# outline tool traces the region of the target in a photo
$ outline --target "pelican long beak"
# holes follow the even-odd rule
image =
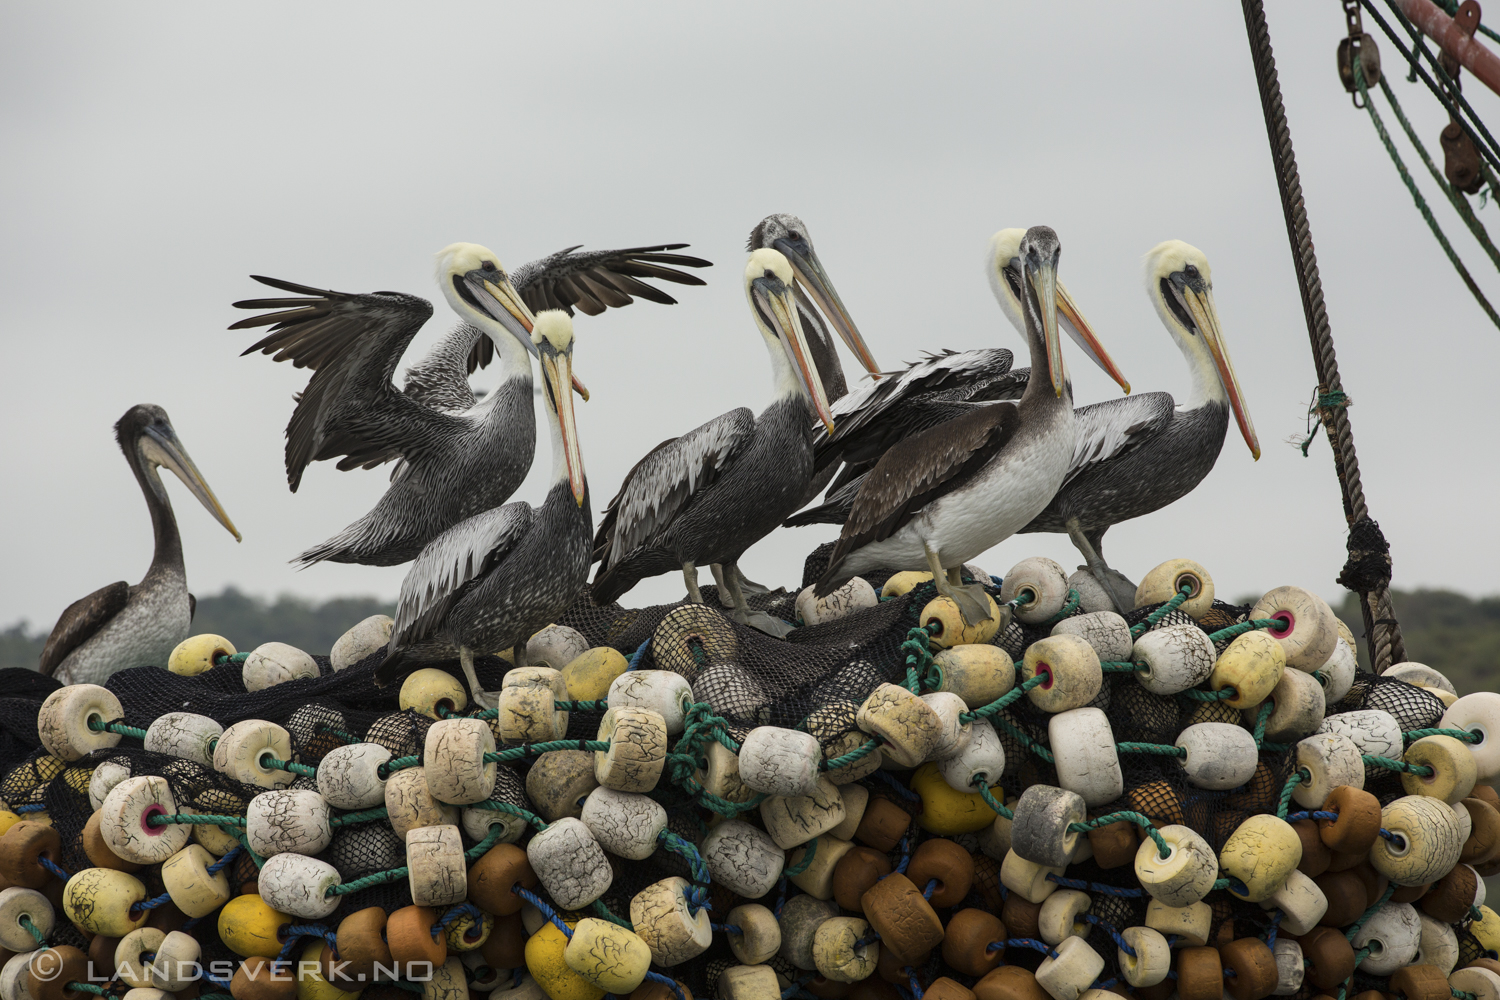
[[[150,424],[145,429],[146,439],[143,443],[143,452],[148,459],[175,474],[216,520],[224,526],[238,541],[242,541],[242,537],[180,441],[171,425]]]
[[[577,504],[582,506],[586,492],[586,482],[577,433],[574,406],[569,387],[577,384],[572,375],[571,354],[547,350],[539,354],[541,367],[556,417],[571,489]]]
[[[1125,394],[1130,394],[1131,386],[1112,358],[1099,342],[1090,325],[1081,313],[1064,285],[1057,283],[1057,308],[1062,313],[1061,325],[1071,338],[1093,362],[1121,386]]]
[[[775,240],[774,248],[783,253],[792,267],[799,282],[813,298],[822,314],[827,318],[847,347],[874,378],[878,380],[882,372],[844,305],[815,252],[811,250],[805,257],[795,249],[788,239]]]
[[[493,281],[476,273],[465,278],[476,298],[490,315],[504,326],[535,357],[539,356],[530,335],[536,321],[533,313],[509,280]],[[589,390],[573,375],[572,388],[587,402],[590,397]]]
[[[1211,288],[1206,287],[1200,292],[1189,285],[1183,285],[1180,290],[1185,305],[1212,356],[1218,377],[1227,395],[1241,433],[1256,460],[1260,457],[1260,448],[1222,333],[1214,302]]]
[[[816,413],[831,435],[834,428],[833,418],[824,388],[812,361],[791,288],[779,285],[774,291],[758,279],[753,285],[753,294],[760,312],[771,321],[773,331],[777,336],[796,373],[802,388]]]
[[[1056,394],[1061,397],[1066,382],[1057,320],[1058,290],[1055,263],[1049,260],[1041,262],[1034,270],[1027,264],[1026,274],[1036,295],[1042,322],[1050,378]]]

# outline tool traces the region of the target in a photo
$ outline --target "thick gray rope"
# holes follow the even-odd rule
[[[1280,91],[1262,0],[1241,0],[1274,165],[1317,372],[1320,395],[1343,391],[1295,158]],[[1347,407],[1329,406],[1318,411],[1331,445],[1344,502],[1346,521],[1351,525],[1370,516],[1363,491]],[[1383,586],[1363,596],[1366,634],[1369,638],[1372,663],[1377,674],[1406,657],[1399,626],[1395,624],[1388,587]]]

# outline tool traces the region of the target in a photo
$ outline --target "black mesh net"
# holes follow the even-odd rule
[[[858,746],[855,711],[877,685],[906,679],[905,642],[936,590],[924,584],[830,623],[796,628],[784,642],[732,621],[713,586],[703,588],[704,605],[677,603],[635,609],[596,605],[585,595],[560,620],[595,646],[611,646],[643,668],[674,671],[739,740],[756,725],[815,728],[824,745]],[[399,707],[397,686],[379,687],[373,676],[382,652],[337,673],[319,656],[320,676],[248,693],[235,663],[190,678],[151,668],[121,671],[107,682],[123,705],[123,722],[143,728],[166,711],[195,712],[227,725],[249,718],[273,722],[288,730],[296,762],[315,766],[334,748],[357,742],[377,743],[397,757],[421,755],[433,718]],[[104,760],[167,779],[181,811],[238,814],[259,790],[184,759],[147,753],[132,738],[67,765],[40,752],[35,723],[40,703],[57,684],[26,670],[0,673],[0,799],[14,807],[43,806],[63,841],[62,865],[70,871],[90,866],[80,836],[92,810],[88,795],[91,771]],[[1149,752],[1121,753],[1125,791],[1117,801],[1089,811],[1092,817],[1130,809],[1158,825],[1183,824],[1199,832],[1216,852],[1243,821],[1254,813],[1274,812],[1294,765],[1288,748],[1266,746],[1250,781],[1236,790],[1212,791],[1191,786],[1177,757]],[[1171,746],[1186,725],[1207,721],[1253,725],[1221,702],[1152,694],[1130,672],[1108,672],[1092,705],[1105,711],[1117,742]],[[1102,981],[1118,977],[1116,933],[1144,921],[1146,902],[1129,862],[1106,869],[1087,857],[1067,867],[1067,877],[1089,884],[1092,900],[1087,941],[1106,961]],[[1031,785],[1059,783],[1050,755],[1049,714],[1023,696],[991,718],[1007,755],[1001,786],[1013,796]],[[351,883],[405,864],[404,844],[385,821],[372,819],[339,826],[320,857]],[[1362,673],[1336,710],[1383,709],[1408,730],[1433,726],[1444,711],[1440,700],[1411,685]],[[613,914],[627,916],[633,896],[666,876],[694,877],[690,863],[678,854],[662,848],[644,861],[610,860],[614,880],[600,902]],[[918,821],[922,802],[908,789],[911,773],[882,769],[860,779],[875,800],[892,802],[908,814],[907,835],[889,856],[898,867],[927,836]],[[700,846],[714,817],[683,789],[665,779],[649,794],[666,809],[672,833]],[[974,881],[964,905],[1001,912],[1008,900],[997,859],[984,853],[982,836],[957,837],[974,860]],[[1268,911],[1215,892],[1212,935],[1267,937],[1271,927]],[[333,928],[344,915],[371,905],[391,911],[412,903],[407,879],[400,876],[348,894],[322,923]],[[736,962],[720,933],[702,958],[670,971],[700,997],[715,996],[723,969]],[[1250,608],[1217,601],[1198,623],[1178,610],[1158,617],[1151,629],[1186,624],[1213,633],[1245,620]],[[167,905],[151,916],[155,926],[185,923],[203,945],[205,961],[233,959],[218,937],[215,916],[191,922]],[[1053,628],[1014,621],[990,641],[1015,660]],[[524,786],[534,756],[503,765],[496,797],[530,809]],[[795,620],[795,593],[779,590],[749,596],[751,608]],[[603,712],[579,709],[570,712],[567,739],[595,739]],[[1403,793],[1397,773],[1371,767],[1366,787],[1384,803]],[[497,689],[508,663],[497,657],[482,657],[475,667],[485,689]],[[936,951],[926,967],[912,969],[922,985],[944,974],[972,987],[974,980],[949,971]],[[715,884],[708,898],[716,924],[743,899]],[[257,866],[243,853],[229,871],[236,891],[256,881]],[[822,574],[831,544],[807,556],[803,585]],[[1034,970],[1043,955],[1012,948],[1006,961]],[[784,881],[762,902],[774,907],[801,891]],[[146,868],[140,876],[151,894],[163,892],[158,872]],[[1472,934],[1462,931],[1459,946],[1476,956],[1480,950]],[[1126,616],[1129,625],[1144,622],[1157,608],[1142,608]],[[808,972],[784,966],[786,979],[806,984]],[[432,665],[463,681],[457,661]],[[58,941],[81,936],[61,920]],[[866,578],[878,592],[887,575]],[[297,787],[316,787],[312,778],[298,777]],[[740,818],[760,823],[755,810]],[[365,992],[377,1000],[385,986]]]

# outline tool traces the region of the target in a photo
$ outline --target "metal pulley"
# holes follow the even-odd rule
[[[1451,122],[1441,132],[1440,141],[1444,154],[1444,174],[1452,186],[1468,194],[1477,194],[1484,183],[1480,156],[1471,139],[1456,122]]]
[[[1337,65],[1340,78],[1346,92],[1354,95],[1353,100],[1356,107],[1361,107],[1354,71],[1354,59],[1360,60],[1363,77],[1367,87],[1375,86],[1380,78],[1380,55],[1374,39],[1362,29],[1359,0],[1342,0],[1348,29],[1347,37],[1339,42],[1337,50]]]

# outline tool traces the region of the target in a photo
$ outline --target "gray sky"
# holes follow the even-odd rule
[[[282,464],[283,429],[307,372],[240,354],[255,331],[227,333],[231,301],[261,293],[250,272],[354,292],[396,288],[440,301],[408,363],[453,321],[432,282],[433,252],[456,240],[485,243],[510,267],[576,242],[599,248],[682,240],[718,265],[673,308],[642,303],[578,322],[577,370],[595,394],[577,413],[597,511],[646,449],[737,404],[760,410],[770,395],[767,361],[739,288],[746,233],[763,214],[787,210],[805,218],[825,263],[883,366],[913,360],[925,349],[1022,345],[993,302],[980,263],[988,236],[1001,227],[1051,224],[1063,240],[1062,276],[1137,390],[1187,391],[1185,365],[1142,293],[1141,256],[1163,238],[1186,239],[1211,259],[1218,309],[1265,453],[1255,464],[1232,427],[1216,470],[1189,498],[1110,532],[1105,554],[1132,577],[1178,555],[1204,562],[1227,597],[1294,582],[1336,599],[1345,532],[1328,447],[1321,437],[1306,460],[1282,440],[1301,431],[1314,376],[1237,3],[1087,4],[1062,17],[1048,4],[425,4],[359,3],[4,4],[0,46],[3,373],[0,502],[4,531],[0,624],[23,617],[48,628],[67,603],[114,579],[139,580],[151,559],[150,523],[110,427],[132,403],[159,402],[246,538],[238,546],[169,475],[195,592],[395,595],[404,570],[325,565],[296,573],[286,560],[363,514],[385,489],[387,470],[342,473],[322,462],[289,494]],[[1497,591],[1493,381],[1500,341],[1432,240],[1362,113],[1352,109],[1334,74],[1334,48],[1344,29],[1338,4],[1274,0],[1269,15],[1369,499],[1393,546],[1397,585]],[[765,582],[797,583],[805,553],[833,529],[780,530],[746,555],[746,573]],[[1022,535],[981,558],[997,574],[1030,554],[1079,562],[1064,536]],[[1434,99],[1393,72],[1394,86],[1433,151],[1444,118]],[[1500,282],[1446,206],[1437,212],[1484,288],[1500,294]],[[1119,391],[1068,347],[1079,403]],[[680,578],[644,583],[625,599],[637,605],[681,596]],[[545,440],[521,498],[538,502],[549,464]],[[1498,126],[1497,98],[1473,85],[1469,99]]]

